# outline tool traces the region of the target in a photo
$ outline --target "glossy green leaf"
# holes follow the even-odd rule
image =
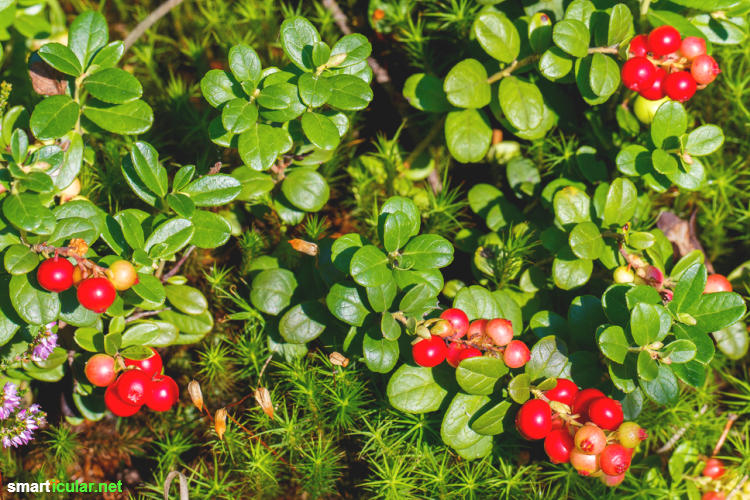
[[[285,269],[269,269],[261,272],[254,278],[251,285],[250,298],[252,305],[264,313],[272,315],[277,315],[290,304],[291,297],[297,286],[297,281],[293,273]]]
[[[398,410],[409,413],[426,413],[438,410],[447,394],[447,390],[435,381],[432,368],[411,366],[404,364],[399,367],[389,380],[386,391],[388,399],[392,406]]]
[[[472,27],[472,30],[477,40],[485,51],[494,58],[505,63],[510,63],[519,55],[520,49],[520,37],[518,31],[514,25],[506,15],[500,12],[494,11],[486,11],[477,16]]]
[[[468,109],[460,111],[453,111],[448,113],[445,123],[445,136],[449,150],[454,158],[459,161],[465,163],[479,162],[484,158],[490,146],[492,135],[492,130],[484,113],[480,110]]]
[[[140,83],[133,75],[121,69],[115,68],[107,68],[96,72],[84,79],[83,84],[86,90],[95,98],[107,103],[120,104],[135,100],[142,96],[142,87]]]
[[[491,99],[490,85],[487,81],[488,76],[486,71],[480,62],[474,59],[464,59],[454,66],[447,75],[444,82],[444,88],[448,101],[455,106],[463,108],[481,108],[489,104]]]
[[[484,356],[480,356],[462,360],[456,370],[456,380],[461,388],[469,394],[481,394],[488,395],[492,393],[496,382],[510,370],[507,367],[501,359]]]
[[[83,110],[83,114],[90,120],[98,126],[105,130],[118,134],[127,135],[135,135],[143,133],[150,129],[154,119],[153,112],[150,106],[142,100],[138,99],[122,104],[110,104],[88,101]]]
[[[68,132],[74,127],[79,115],[79,105],[68,96],[64,95],[56,95],[47,98],[37,104],[32,113],[29,124],[31,130],[35,137],[40,140],[56,139],[62,136]]]

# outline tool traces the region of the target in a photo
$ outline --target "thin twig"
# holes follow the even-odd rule
[[[171,307],[167,307],[159,310],[143,311],[134,314],[125,319],[125,323],[129,323],[146,317],[154,316],[166,311],[171,310]]]
[[[729,414],[725,425],[723,431],[716,444],[712,452],[712,456],[717,455],[726,439],[731,428],[734,423],[738,417],[736,414]]]
[[[182,3],[185,0],[167,0],[153,11],[132,30],[124,40],[124,50],[127,51],[137,40],[141,36],[155,23],[164,16],[172,9]]]
[[[748,480],[749,477],[746,473],[740,480],[732,489],[727,495],[725,499],[726,500],[731,500],[740,490]]]
[[[694,417],[691,421],[686,422],[682,427],[678,429],[675,433],[663,446],[656,450],[656,454],[661,454],[666,452],[670,450],[688,430],[694,420],[703,415],[708,409],[708,405],[704,404],[699,411]]]
[[[178,262],[175,265],[172,269],[162,276],[161,281],[164,282],[173,276],[177,274],[190,255],[195,249],[196,247],[195,245],[191,245],[185,252]]]

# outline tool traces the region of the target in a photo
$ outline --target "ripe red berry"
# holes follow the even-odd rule
[[[703,54],[696,57],[692,62],[690,70],[690,73],[694,79],[698,84],[708,84],[714,81],[720,71],[718,64],[712,56],[705,54]]]
[[[575,435],[574,441],[577,448],[584,453],[598,455],[607,446],[607,438],[602,429],[596,425],[588,423],[578,429]]]
[[[607,486],[612,487],[617,486],[622,483],[625,477],[625,473],[615,476],[611,476],[603,473],[600,477],[601,482]]]
[[[575,398],[571,409],[573,414],[577,414],[580,416],[579,421],[583,423],[589,420],[588,413],[588,409],[590,404],[593,400],[605,397],[603,393],[597,389],[593,388],[587,388],[578,392]]]
[[[704,290],[704,294],[710,293],[721,292],[731,292],[733,289],[731,284],[728,279],[724,276],[720,274],[712,274],[707,277],[707,281]]]
[[[614,476],[622,474],[629,468],[631,462],[632,450],[629,449],[619,444],[611,444],[606,446],[599,456],[599,465],[602,471],[606,474]]]
[[[446,360],[451,367],[457,368],[461,360],[460,355],[462,351],[466,349],[465,345],[461,343],[456,342],[452,342],[448,344],[446,352]]]
[[[607,397],[593,400],[588,407],[588,413],[589,419],[600,427],[607,430],[614,430],[618,428],[623,421],[624,417],[621,405],[618,401]]]
[[[116,377],[115,368],[115,359],[108,355],[100,353],[92,356],[86,363],[84,371],[87,378],[91,384],[100,387],[108,386],[113,383]]]
[[[179,389],[176,383],[171,377],[164,375],[158,375],[152,380],[150,386],[150,390],[146,393],[145,404],[152,410],[161,412],[169,410],[179,399]]]
[[[569,462],[571,453],[575,446],[573,439],[569,432],[565,429],[556,429],[549,432],[544,441],[544,449],[552,463],[560,464]]]
[[[525,365],[530,359],[530,351],[524,342],[517,340],[513,340],[507,345],[503,354],[503,360],[506,366],[510,368],[519,368]]]
[[[648,38],[646,34],[641,34],[634,37],[630,42],[629,49],[629,53],[633,56],[639,57],[643,57],[647,55],[648,51]]]
[[[656,75],[653,83],[650,88],[646,89],[640,91],[640,95],[646,99],[651,100],[659,100],[663,98],[665,94],[664,85],[664,81],[667,75],[667,71],[660,67],[656,69]]]
[[[724,500],[726,495],[722,492],[714,491],[708,491],[710,492],[706,492],[702,495],[701,500]]]
[[[627,88],[636,91],[641,91],[645,89],[649,89],[653,84],[656,74],[656,67],[645,57],[633,57],[624,63],[621,74],[623,83]]]
[[[716,480],[723,476],[726,471],[725,467],[722,461],[715,458],[711,458],[706,461],[705,466],[702,472],[702,476]]]
[[[464,349],[459,353],[459,362],[465,359],[476,357],[481,357],[483,352],[478,349],[473,347],[468,347]]]
[[[689,100],[695,93],[697,89],[696,81],[690,73],[686,71],[680,71],[678,72],[668,74],[664,80],[663,85],[665,92],[670,99],[682,102]]]
[[[579,390],[575,383],[567,379],[559,378],[556,381],[556,387],[545,392],[544,395],[551,400],[563,403],[571,407],[576,396]]]
[[[469,320],[465,312],[459,309],[453,308],[443,311],[439,318],[448,320],[453,326],[456,338],[462,338],[466,333],[469,326]]]
[[[545,438],[551,430],[552,421],[551,408],[547,402],[539,399],[532,399],[523,404],[516,415],[516,427],[521,435],[528,440],[536,440]]]
[[[414,360],[418,365],[425,367],[433,367],[438,365],[446,359],[447,352],[447,348],[442,338],[433,335],[430,339],[425,339],[418,342],[412,346],[412,352]]]
[[[597,455],[586,454],[575,448],[571,451],[570,458],[570,463],[581,476],[588,476],[598,471],[599,467]]]
[[[134,366],[145,372],[148,376],[152,378],[161,373],[163,365],[162,359],[155,349],[151,348],[153,355],[150,357],[145,359],[139,360],[124,359],[125,367]]]
[[[484,319],[478,319],[471,322],[467,331],[467,338],[470,340],[477,340],[486,333],[486,325],[488,324],[488,320]]]
[[[67,259],[56,256],[52,258],[47,259],[40,264],[37,270],[37,280],[40,286],[46,290],[52,292],[62,292],[70,288],[73,284],[73,275],[74,267]]]
[[[682,40],[680,47],[680,54],[690,61],[699,56],[707,53],[706,40],[700,37],[688,36]]]
[[[130,369],[122,373],[118,379],[116,386],[116,391],[119,398],[129,404],[141,406],[145,401],[146,395],[150,389],[151,381],[151,376],[147,374],[143,371],[138,369]]]
[[[666,55],[676,51],[681,47],[681,37],[679,31],[672,26],[664,25],[656,28],[651,31],[648,36],[648,45],[649,51],[653,53],[656,57]]]
[[[430,329],[430,334],[438,336],[444,338],[454,335],[454,329],[452,325],[449,321],[443,319],[439,319]]]
[[[488,321],[485,328],[486,333],[492,340],[494,344],[501,347],[509,344],[513,339],[513,329],[512,324],[508,319],[497,318]]]
[[[117,395],[115,388],[116,383],[108,386],[105,392],[104,399],[106,405],[109,410],[117,416],[126,417],[134,415],[139,410],[141,406],[137,405],[131,405],[121,400]]]
[[[116,292],[113,286],[108,279],[101,277],[89,278],[81,282],[77,290],[77,299],[82,306],[97,313],[102,313],[112,305],[116,297]]]
[[[648,438],[647,432],[637,424],[633,422],[624,422],[618,427],[617,436],[620,444],[628,448],[634,448],[642,441]]]

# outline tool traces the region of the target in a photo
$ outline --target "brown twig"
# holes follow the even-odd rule
[[[196,247],[195,245],[191,245],[185,252],[181,258],[175,265],[172,269],[162,276],[161,281],[164,282],[170,278],[178,273],[190,255],[195,249]]]
[[[125,323],[129,323],[143,318],[152,316],[157,315],[163,312],[171,310],[171,307],[167,307],[159,310],[143,311],[136,313],[132,314],[132,315],[125,319]]]
[[[674,446],[688,430],[694,420],[706,413],[708,409],[708,405],[704,404],[696,414],[692,420],[687,422],[674,433],[673,435],[663,446],[656,450],[656,454],[662,454],[672,449]]]
[[[132,30],[124,40],[124,50],[127,51],[137,40],[141,36],[154,24],[171,10],[183,2],[185,0],[167,0],[153,11]]]
[[[718,440],[712,452],[712,456],[717,455],[720,449],[724,443],[733,424],[739,417],[735,414],[729,414],[725,425],[723,431]]]

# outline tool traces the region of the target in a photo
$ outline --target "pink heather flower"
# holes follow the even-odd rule
[[[4,447],[18,447],[29,443],[33,438],[33,431],[46,423],[45,413],[41,411],[38,404],[33,404],[27,408],[24,408],[17,411],[12,420],[5,420],[0,428],[0,440]]]
[[[4,385],[0,400],[2,403],[0,406],[0,420],[7,419],[11,414],[20,404],[20,398],[17,393],[18,389],[15,384],[9,382]]]
[[[35,340],[31,358],[36,362],[41,362],[47,359],[57,345],[57,334],[52,332],[51,330],[47,330],[39,334]]]

